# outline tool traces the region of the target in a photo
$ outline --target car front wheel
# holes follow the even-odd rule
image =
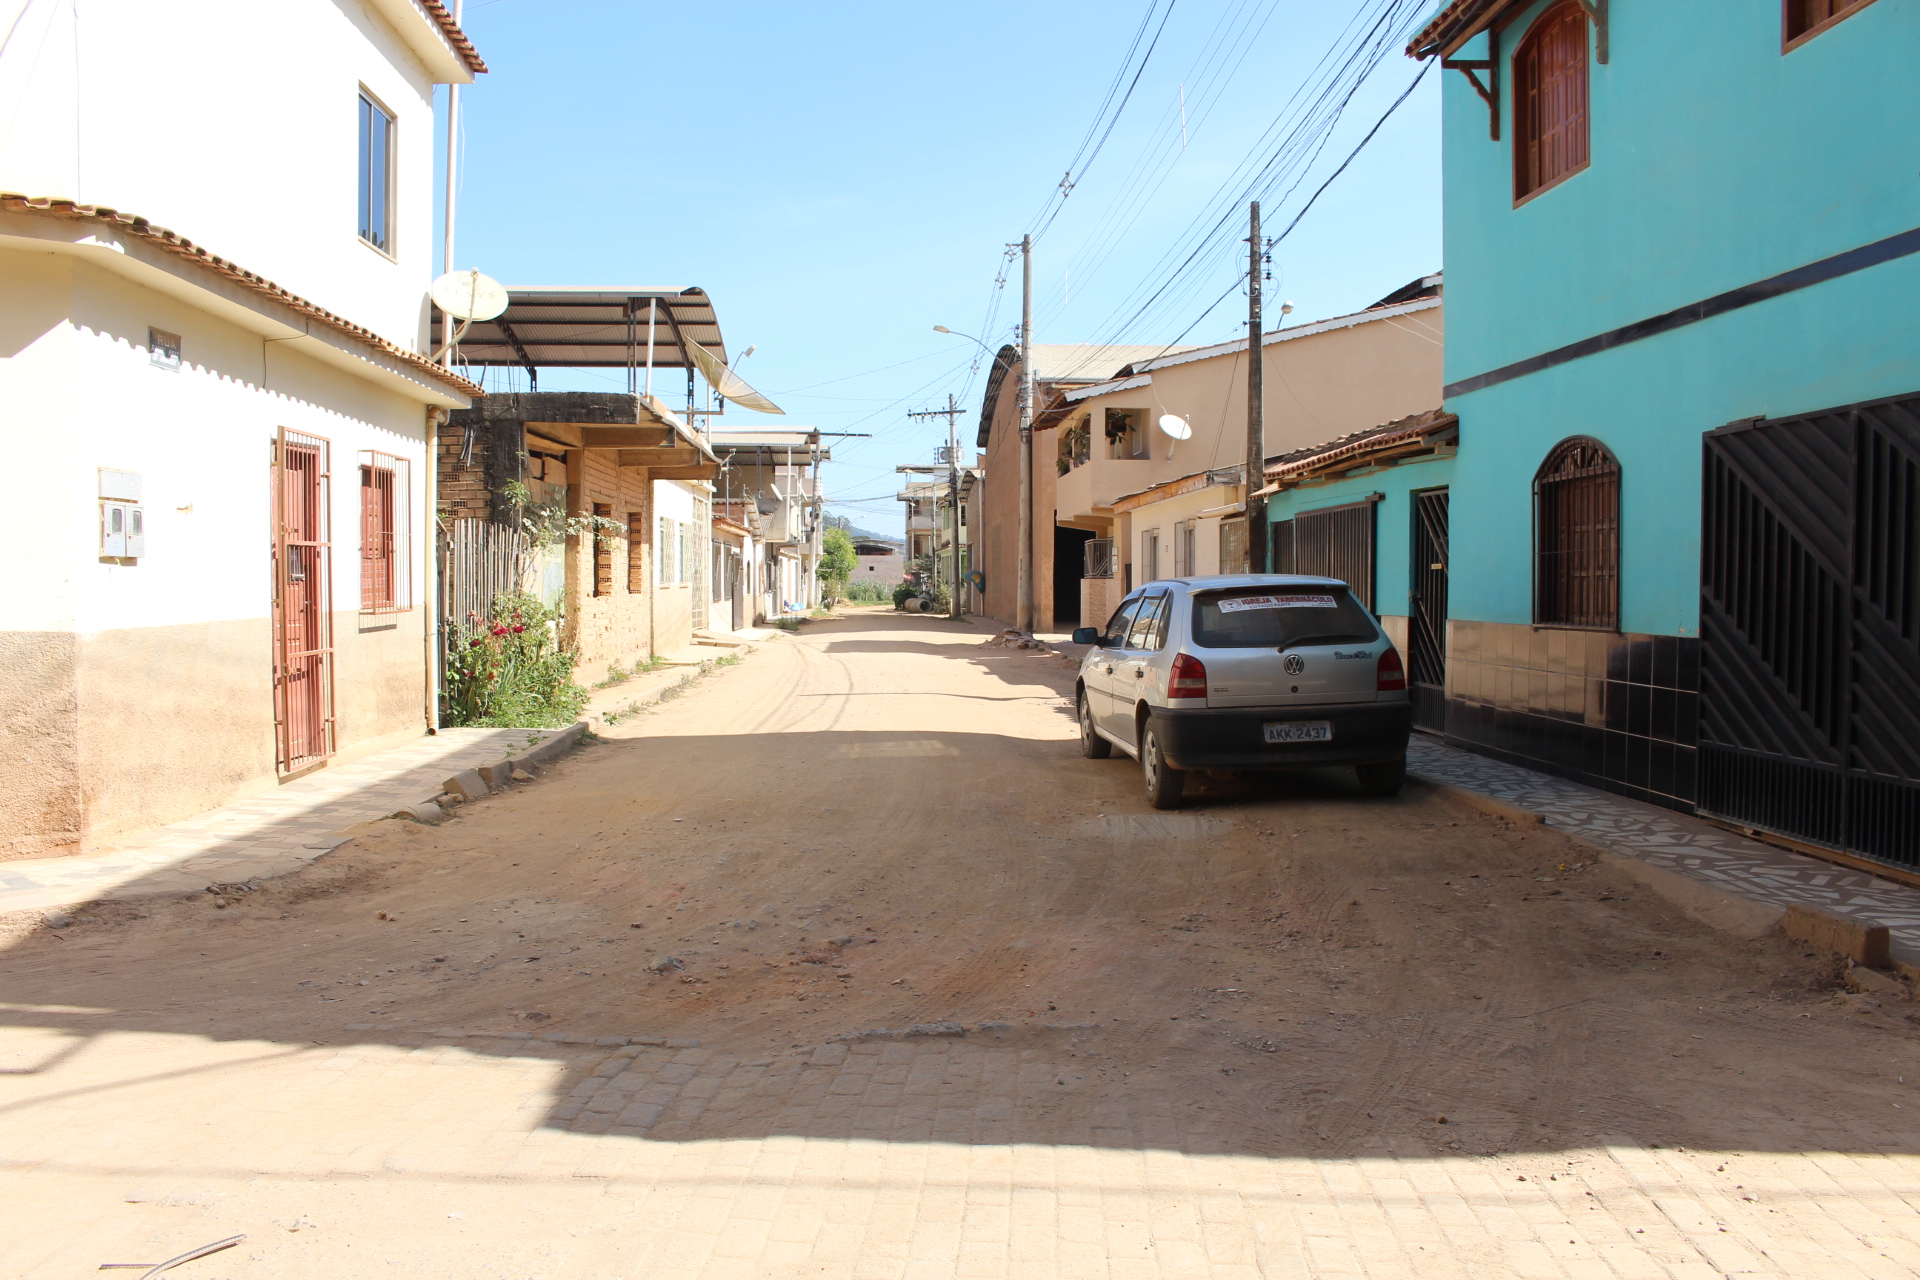
[[[1354,766],[1356,776],[1361,792],[1366,796],[1385,797],[1396,795],[1404,785],[1406,773],[1406,760],[1403,756],[1393,760],[1373,762]]]
[[[1170,766],[1164,758],[1157,732],[1149,722],[1142,725],[1140,755],[1146,794],[1150,804],[1157,809],[1171,809],[1180,806],[1184,791],[1185,771]]]
[[[1083,757],[1090,759],[1106,759],[1112,754],[1112,744],[1095,730],[1093,719],[1084,688],[1079,691],[1077,701],[1077,712],[1080,734],[1080,741]]]

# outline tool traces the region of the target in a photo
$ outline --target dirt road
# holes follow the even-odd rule
[[[1050,656],[980,647],[987,632],[935,619],[860,612],[777,643],[582,751],[538,782],[467,806],[442,827],[380,822],[303,874],[245,893],[82,911],[73,929],[16,934],[0,960],[0,1275],[60,1276],[247,1231],[245,1244],[178,1273],[197,1276],[1404,1275],[1914,1275],[1920,1073],[1912,1022],[1843,1003],[1830,964],[1779,941],[1730,942],[1608,874],[1551,831],[1519,829],[1412,787],[1395,801],[1363,800],[1342,777],[1220,786],[1169,815],[1147,809],[1130,762],[1081,760],[1073,737],[1070,666]]]

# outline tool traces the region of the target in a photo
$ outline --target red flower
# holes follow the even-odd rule
[[[497,625],[491,630],[491,634],[498,636],[503,636],[507,634],[507,628],[502,625]]]
[[[522,625],[516,625],[511,628],[514,633],[523,633],[526,628]]]
[[[470,647],[475,648],[480,647],[483,642],[480,638],[476,637],[470,641]]]

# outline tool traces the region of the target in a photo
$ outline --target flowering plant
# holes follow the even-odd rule
[[[485,618],[471,611],[463,622],[449,627],[444,682],[445,719],[452,726],[558,727],[576,720],[589,695],[572,680],[578,654],[558,641],[558,613],[527,593],[505,593],[494,599]]]

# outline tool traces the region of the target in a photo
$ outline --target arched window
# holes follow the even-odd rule
[[[1535,624],[1540,625],[1617,630],[1619,621],[1620,466],[1603,444],[1589,437],[1573,437],[1556,446],[1535,476]]]
[[[1586,167],[1589,157],[1587,19],[1578,0],[1565,0],[1544,12],[1531,28],[1513,57],[1515,201],[1521,200]]]

